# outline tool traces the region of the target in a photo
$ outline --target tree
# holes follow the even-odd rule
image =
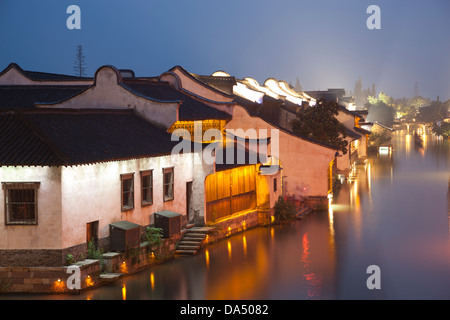
[[[430,100],[425,98],[421,96],[415,96],[411,98],[407,101],[408,106],[412,106],[418,109],[426,105],[429,105],[430,101]]]
[[[450,123],[448,122],[439,121],[434,123],[433,122],[432,129],[433,133],[434,133],[438,136],[450,137]]]
[[[365,103],[364,94],[362,86],[362,83],[361,76],[359,76],[357,81],[356,81],[353,93],[355,98],[355,104],[357,109],[363,108]]]
[[[417,81],[416,80],[414,87],[413,95],[414,97],[419,96],[419,86]]]
[[[419,112],[417,116],[418,120],[420,121],[427,122],[431,122],[440,121],[446,118],[447,116],[448,108],[446,103],[442,103],[439,101],[434,101],[428,106],[420,108]]]
[[[83,54],[83,50],[82,45],[78,45],[77,48],[73,70],[74,70],[76,75],[80,77],[83,77],[87,68],[86,67],[85,57]]]
[[[381,100],[379,100],[374,104],[370,104],[368,107],[368,111],[367,120],[370,122],[378,122],[386,126],[391,127],[393,126],[394,114],[394,109]]]
[[[302,107],[297,114],[296,118],[290,122],[292,130],[300,135],[328,144],[335,146],[345,154],[347,153],[348,141],[345,139],[347,135],[345,126],[337,120],[336,116],[339,114],[339,105],[334,101],[327,101],[323,99],[319,99],[314,107]]]
[[[298,76],[296,79],[294,90],[298,92],[302,92],[303,91]]]

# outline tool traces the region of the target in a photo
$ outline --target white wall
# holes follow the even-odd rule
[[[0,182],[40,182],[38,193],[38,225],[5,226],[4,196],[0,196],[0,249],[62,249],[86,243],[86,223],[99,220],[99,238],[109,237],[109,223],[125,220],[144,226],[154,223],[153,213],[164,210],[170,210],[186,216],[186,182],[193,181],[192,210],[196,210],[202,219],[204,219],[204,177],[214,171],[213,166],[200,163],[194,164],[194,158],[200,154],[187,153],[178,155],[109,162],[86,165],[63,167],[0,167]],[[121,183],[120,174],[134,173],[134,209],[129,211],[121,211]],[[141,190],[140,171],[153,169],[153,204],[141,207]],[[163,202],[163,168],[174,167],[174,200]]]
[[[0,203],[0,249],[57,249],[61,247],[61,168],[53,167],[11,167],[5,166],[0,168],[0,182],[40,182],[40,186],[38,190],[38,225],[5,225],[5,203],[4,190],[1,190]]]
[[[117,221],[126,220],[144,226],[154,223],[153,213],[164,210],[170,210],[186,216],[186,182],[192,181],[196,189],[197,201],[192,204],[197,210],[203,210],[204,206],[204,175],[201,168],[193,164],[194,153],[177,155],[173,159],[170,155],[160,157],[101,163],[90,165],[67,167],[62,168],[62,187],[63,247],[69,247],[86,242],[86,223],[99,220],[99,238],[109,237],[109,224]],[[134,173],[134,209],[129,211],[121,211],[121,185],[120,174]],[[149,170],[153,168],[153,204],[143,207],[141,205],[141,190],[140,171]],[[174,200],[163,202],[163,168],[174,167]]]

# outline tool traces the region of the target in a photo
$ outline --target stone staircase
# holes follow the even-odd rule
[[[296,215],[296,219],[298,219],[300,220],[304,218],[314,211],[313,209],[308,207],[305,207],[301,209],[300,210]]]
[[[180,242],[179,242],[175,251],[175,254],[180,255],[195,255],[202,245],[209,231],[210,231],[214,228],[204,227],[192,227],[185,232],[183,237]]]

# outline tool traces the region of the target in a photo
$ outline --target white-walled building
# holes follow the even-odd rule
[[[86,252],[87,241],[93,240],[102,246],[108,246],[109,224],[124,220],[144,226],[153,224],[154,214],[165,209],[182,214],[182,221],[185,225],[193,214],[204,209],[204,178],[213,171],[215,167],[195,160],[196,152],[171,155],[175,143],[170,134],[147,121],[131,110],[110,110],[36,109],[32,110],[5,111],[0,113],[0,179],[3,195],[0,201],[0,266],[15,266],[62,265],[67,252],[75,255]],[[187,186],[192,188],[191,199],[187,199]]]

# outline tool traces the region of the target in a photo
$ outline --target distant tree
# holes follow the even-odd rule
[[[335,146],[345,154],[347,153],[348,141],[345,139],[347,135],[345,126],[335,118],[339,112],[339,105],[334,101],[327,101],[323,99],[319,99],[314,107],[302,107],[299,111],[296,117],[290,124],[293,131],[303,136]]]
[[[83,50],[82,45],[78,45],[77,48],[73,70],[74,70],[76,76],[83,77],[85,74],[86,68],[87,70],[86,65],[85,57],[83,54]]]
[[[433,133],[434,133],[438,136],[450,137],[450,123],[448,122],[439,121],[434,123],[433,122],[432,129]]]
[[[392,135],[391,131],[381,126],[373,126],[371,130],[371,132],[369,136],[368,145],[372,150],[376,150],[379,147],[383,145],[388,144],[391,142]]]
[[[439,101],[434,101],[428,106],[420,108],[417,118],[419,121],[430,122],[440,121],[447,117],[448,107],[446,103],[443,103]]]
[[[376,96],[376,92],[375,85],[373,82],[372,87],[372,89],[370,95],[372,96]]]
[[[418,109],[422,107],[430,104],[430,100],[418,95],[409,99],[407,103],[410,106],[412,106]]]
[[[355,102],[356,107],[359,109],[364,107],[365,101],[363,89],[362,84],[361,76],[359,76],[357,82],[356,80],[355,86],[353,91]]]
[[[419,86],[417,80],[414,85],[414,89],[413,94],[414,97],[419,96]]]
[[[303,90],[298,77],[297,76],[294,88],[294,90],[298,92],[302,92]]]
[[[382,91],[381,91],[378,96],[378,98],[375,96],[368,96],[367,100],[369,104],[374,105],[378,103],[378,102],[382,102],[388,106],[389,106],[393,107],[394,103],[394,99],[391,97],[387,95]]]
[[[394,114],[394,109],[381,100],[379,100],[374,104],[368,104],[368,111],[367,120],[370,122],[374,122],[374,123],[378,122],[386,126],[391,127],[393,126]]]

